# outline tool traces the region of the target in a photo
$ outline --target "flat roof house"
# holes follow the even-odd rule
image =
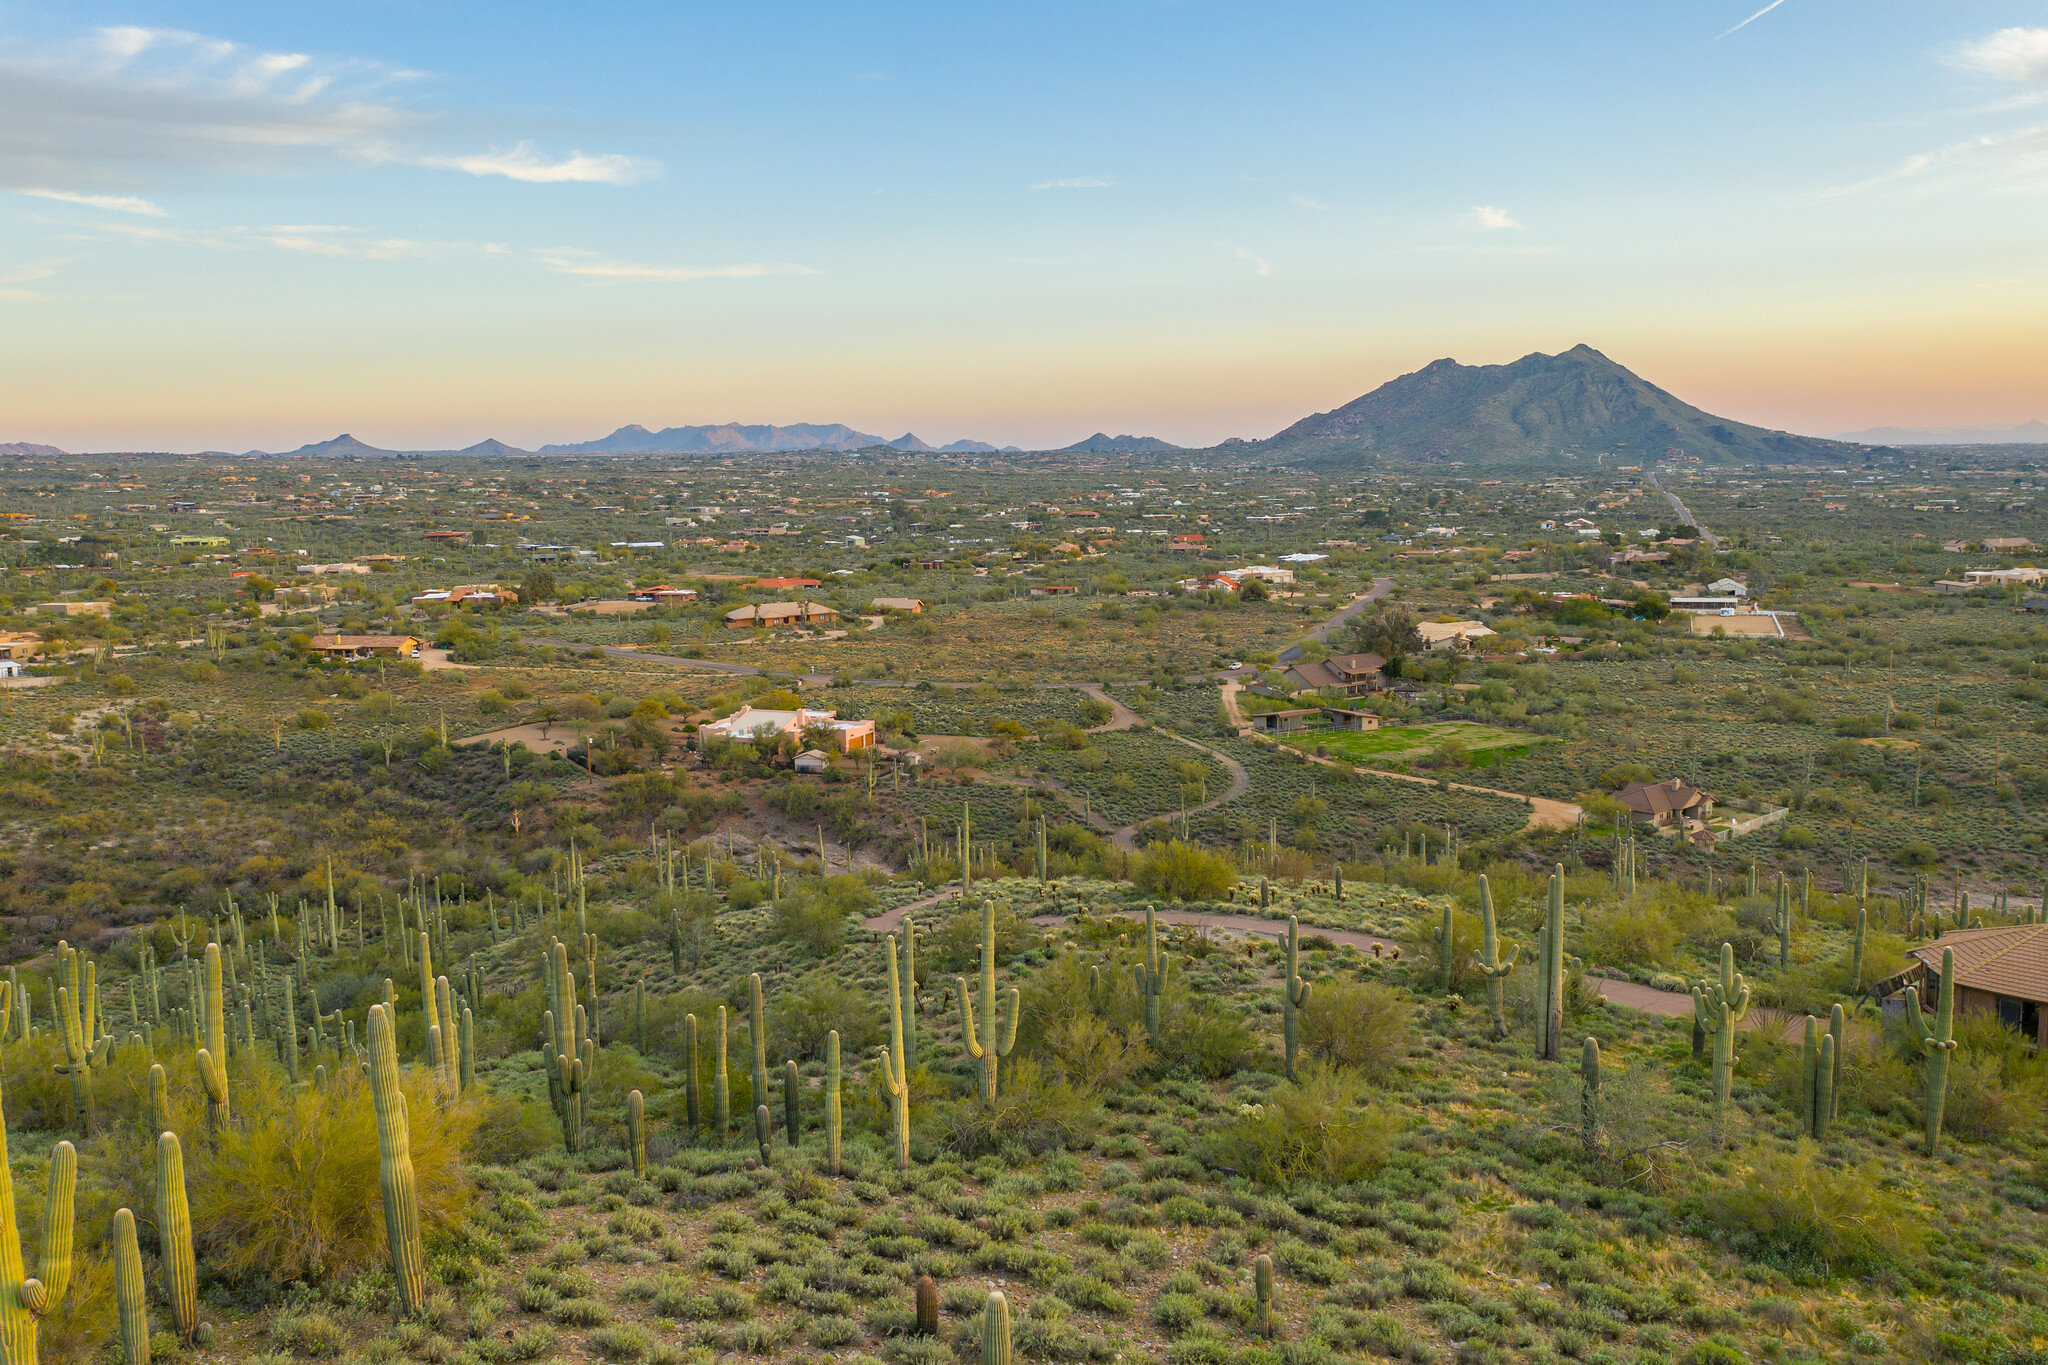
[[[416,658],[423,644],[419,638],[406,635],[336,635],[316,635],[308,644],[309,651],[329,658],[347,660],[372,657]]]
[[[925,605],[919,599],[895,597],[880,597],[872,600],[869,605],[872,612],[898,612],[906,614],[922,614]]]
[[[1253,729],[1260,733],[1290,733],[1302,730],[1308,719],[1321,714],[1317,708],[1305,708],[1256,713],[1248,717]]]
[[[1450,649],[1469,650],[1474,640],[1497,634],[1477,619],[1451,622],[1422,622],[1415,627],[1427,650]]]
[[[18,660],[31,658],[42,643],[42,637],[36,632],[20,632],[0,631],[0,660]]]
[[[93,615],[109,617],[114,603],[109,600],[65,599],[35,604],[27,608],[25,614],[32,615],[51,615],[74,616]]]
[[[786,735],[801,741],[807,731],[822,730],[830,733],[840,752],[847,753],[873,747],[877,739],[873,720],[839,720],[833,711],[800,708],[795,710],[756,710],[749,703],[727,717],[706,724],[700,731],[701,735],[730,740],[756,740]]]
[[[773,602],[735,608],[724,617],[727,628],[736,629],[787,627],[829,623],[838,619],[839,613],[827,605],[814,602]]]

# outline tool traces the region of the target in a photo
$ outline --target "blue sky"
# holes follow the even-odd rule
[[[1821,433],[1865,426],[2013,423],[2048,412],[2048,3],[1684,2],[1675,4],[491,5],[14,4],[0,9],[0,436],[88,448],[287,447],[345,430],[384,445],[583,439],[625,422],[844,421],[881,434],[1060,444],[1102,427],[1192,442],[1261,435],[1443,355],[1485,363],[1587,341],[1693,402],[1744,419]]]

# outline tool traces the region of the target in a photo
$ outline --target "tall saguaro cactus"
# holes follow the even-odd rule
[[[894,1137],[898,1169],[906,1172],[909,1168],[909,1073],[904,1054],[904,1021],[895,940],[886,937],[891,1009],[891,1045],[882,1049],[884,1088],[891,1098],[894,1126]]]
[[[1712,1036],[1713,1128],[1715,1139],[1719,1140],[1723,1115],[1730,1092],[1732,1072],[1737,1062],[1734,1049],[1736,1029],[1749,1010],[1750,987],[1743,975],[1735,971],[1732,946],[1724,941],[1721,950],[1719,980],[1703,979],[1692,988],[1696,1016]]]
[[[1482,942],[1476,966],[1485,980],[1493,1037],[1497,1040],[1504,1039],[1508,1033],[1505,1014],[1505,979],[1512,972],[1518,951],[1513,945],[1507,959],[1501,959],[1496,916],[1487,876],[1481,873],[1479,880],[1482,926]]]
[[[1160,1007],[1170,967],[1168,956],[1159,953],[1155,909],[1149,905],[1145,909],[1146,939],[1141,961],[1134,966],[1134,977],[1145,1004],[1145,1019],[1149,1039],[1156,1048],[1160,1041]]]
[[[76,1181],[76,1152],[70,1141],[58,1141],[49,1158],[40,1278],[26,1278],[18,1228],[11,1170],[6,1146],[4,1119],[0,1119],[0,1365],[36,1365],[38,1324],[64,1296],[70,1284],[73,1249],[73,1203]]]
[[[393,1272],[405,1314],[415,1315],[424,1304],[426,1292],[423,1243],[418,1198],[410,1153],[407,1105],[400,1088],[394,1026],[381,1005],[373,1005],[369,1012],[370,1078],[377,1125],[383,1210]]]
[[[1802,1112],[1803,1128],[1807,1135],[1818,1140],[1825,1139],[1836,1106],[1835,1087],[1838,1070],[1838,1041],[1835,1033],[1822,1033],[1815,1016],[1806,1015],[1802,1051]]]
[[[645,1180],[646,1175],[645,1103],[642,1092],[636,1088],[629,1093],[627,1107],[627,1124],[635,1177]]]
[[[1285,1072],[1289,1080],[1296,1080],[1299,1033],[1297,1014],[1309,1006],[1313,985],[1299,976],[1298,918],[1289,916],[1286,955],[1286,974],[1283,983],[1283,1033],[1285,1049]]]
[[[189,1343],[198,1329],[196,1274],[181,1147],[175,1132],[160,1133],[157,1146],[155,1200],[165,1298],[169,1301],[174,1325],[182,1339]]]
[[[684,1021],[684,1053],[685,1113],[691,1140],[695,1141],[701,1132],[702,1115],[698,1073],[699,1040],[697,1019],[694,1013],[688,1013]]]
[[[722,1005],[718,1007],[716,1056],[713,1080],[713,1100],[715,1129],[718,1143],[722,1146],[729,1143],[731,1134],[730,1085],[728,1070],[728,1026],[727,1007]]]
[[[146,1287],[133,1212],[125,1207],[117,1210],[113,1218],[114,1268],[119,1331],[124,1365],[151,1365]]]
[[[1537,1053],[1540,1060],[1558,1060],[1561,1054],[1563,1027],[1563,868],[1559,865],[1554,867],[1549,883],[1546,919],[1538,940],[1539,977],[1537,983]]]
[[[1792,921],[1793,917],[1789,881],[1781,871],[1778,876],[1777,895],[1777,904],[1772,926],[1778,934],[1778,964],[1781,970],[1789,969]]]
[[[757,1105],[764,1102],[768,1094],[767,1037],[763,986],[759,973],[751,973],[749,977],[749,1019],[751,1054],[751,1092]]]
[[[1011,1326],[1006,1298],[1000,1290],[988,1293],[983,1312],[981,1365],[1011,1365]]]
[[[1581,1137],[1584,1148],[1589,1152],[1597,1151],[1601,1118],[1600,1109],[1601,1066],[1599,1045],[1596,1037],[1589,1035],[1583,1040],[1581,1063]]]
[[[1862,978],[1862,969],[1868,921],[1867,909],[1859,907],[1853,945],[1849,990],[1852,996],[1861,992],[1863,987]]]
[[[55,1066],[54,1071],[67,1074],[82,1135],[90,1136],[95,1128],[91,1072],[105,1066],[110,1054],[110,1039],[100,1035],[95,964],[85,961],[82,987],[79,963],[83,955],[60,940],[58,952],[59,973],[65,982],[56,990],[56,1021],[66,1061]]]
[[[1020,992],[1014,986],[1009,990],[1006,1022],[998,1019],[995,973],[995,910],[993,901],[984,901],[979,988],[982,1016],[978,1025],[966,977],[955,977],[964,1044],[969,1055],[979,1063],[979,1096],[982,1104],[993,1104],[997,1097],[999,1060],[1013,1053],[1020,1015]]]
[[[204,1045],[196,1054],[198,1072],[209,1101],[209,1123],[212,1130],[217,1131],[226,1125],[230,1118],[221,955],[218,944],[210,943],[206,946],[204,962]]]
[[[1957,1045],[1953,1028],[1954,1002],[1954,953],[1952,948],[1944,948],[1934,1023],[1930,1026],[1922,1011],[1916,986],[1907,989],[1907,1017],[1913,1032],[1927,1056],[1927,1087],[1925,1105],[1926,1154],[1931,1157],[1937,1154],[1943,1120],[1950,1058]]]
[[[902,977],[901,990],[904,1033],[902,1042],[904,1067],[907,1071],[917,1066],[917,937],[914,922],[907,914],[902,923],[901,939],[902,953]]]
[[[827,1040],[827,1071],[825,1085],[826,1137],[828,1172],[833,1177],[839,1176],[841,1169],[842,1121],[841,1046],[838,1030],[830,1030]]]

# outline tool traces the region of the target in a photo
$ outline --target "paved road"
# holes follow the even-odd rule
[[[1718,549],[1722,539],[1708,530],[1683,503],[1677,495],[1663,488],[1653,471],[1646,471],[1646,481],[1659,493],[1665,497],[1682,524],[1691,525],[1697,529],[1701,537]]]
[[[1355,599],[1324,622],[1309,632],[1309,638],[1321,643],[1327,643],[1331,633],[1362,613],[1367,607],[1385,597],[1394,587],[1393,577],[1376,577],[1371,588],[1363,595]]]

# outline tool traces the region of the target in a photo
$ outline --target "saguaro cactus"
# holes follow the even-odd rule
[[[1833,1041],[1833,1064],[1831,1072],[1830,1101],[1827,1117],[1831,1120],[1838,1116],[1847,1062],[1846,1014],[1844,1008],[1839,1002],[1831,1006],[1828,1032]]]
[[[1789,968],[1791,933],[1793,914],[1791,902],[1789,881],[1781,871],[1778,876],[1777,905],[1772,927],[1777,931],[1779,943],[1779,968],[1783,970]]]
[[[827,1047],[827,1070],[825,1088],[827,1160],[829,1174],[835,1178],[840,1174],[842,1133],[841,1046],[838,1030],[828,1032]]]
[[[1926,1154],[1931,1157],[1938,1151],[1945,1101],[1950,1057],[1957,1045],[1953,1030],[1954,998],[1954,950],[1944,948],[1934,1023],[1930,1026],[1921,1010],[1917,987],[1907,988],[1907,1015],[1910,1026],[1927,1055],[1927,1086],[1925,1106]]]
[[[423,1017],[423,1036],[425,1040],[425,1060],[434,1067],[440,1066],[440,1057],[436,1050],[437,1030],[440,1024],[438,995],[432,965],[432,937],[430,932],[422,929],[418,939],[418,956]],[[566,1017],[557,1005],[557,1019]]]
[[[1549,881],[1546,918],[1538,940],[1539,975],[1537,983],[1537,1053],[1540,1060],[1558,1060],[1561,1051],[1563,1027],[1563,868],[1557,865]]]
[[[168,1100],[167,1075],[162,1065],[153,1063],[149,1072],[150,1110],[153,1130],[159,1133],[170,1129],[171,1119]]]
[[[1313,984],[1300,979],[1298,968],[1298,922],[1297,917],[1289,916],[1286,955],[1286,974],[1283,984],[1283,1033],[1285,1049],[1285,1069],[1288,1080],[1296,1079],[1299,1031],[1297,1013],[1309,1006]]]
[[[221,958],[219,944],[209,943],[206,947],[204,962],[204,1046],[198,1050],[196,1058],[199,1075],[209,1101],[209,1123],[212,1130],[217,1131],[226,1125],[230,1117]]]
[[[728,1029],[727,1008],[722,1005],[718,1007],[716,1056],[713,1082],[714,1120],[717,1139],[720,1145],[729,1144],[731,1136],[730,1090],[728,1071]]]
[[[627,1123],[635,1176],[644,1180],[646,1176],[645,1102],[641,1091],[636,1088],[629,1092],[627,1104]]]
[[[701,1131],[702,1118],[698,1074],[698,1025],[695,1013],[688,1013],[684,1022],[684,1060],[686,1117],[691,1139],[695,1141]]]
[[[772,1166],[771,1138],[772,1132],[772,1121],[769,1109],[766,1103],[756,1105],[755,1114],[755,1128],[760,1162],[763,1167]]]
[[[1732,945],[1722,944],[1719,980],[1703,979],[1692,987],[1696,1018],[1702,1020],[1713,1041],[1712,1076],[1714,1100],[1713,1132],[1718,1142],[1723,1117],[1730,1090],[1732,1073],[1737,1061],[1734,1050],[1736,1028],[1747,1014],[1750,1002],[1750,988],[1745,978],[1735,971]]]
[[[60,975],[64,982],[56,990],[56,1021],[66,1061],[53,1067],[57,1073],[67,1074],[82,1135],[90,1136],[95,1128],[91,1071],[105,1066],[110,1054],[110,1039],[100,1036],[95,965],[86,960],[82,988],[79,967],[82,954],[60,940],[58,954]]]
[[[1263,1336],[1272,1336],[1275,1331],[1275,1295],[1273,1262],[1269,1254],[1261,1253],[1254,1262],[1254,1277],[1256,1300],[1254,1331]]]
[[[1435,936],[1439,957],[1439,970],[1442,988],[1447,992],[1454,986],[1456,964],[1453,960],[1454,942],[1454,914],[1452,906],[1447,904],[1442,910],[1439,926]]]
[[[1835,1087],[1838,1071],[1838,1041],[1835,1032],[1822,1033],[1815,1017],[1806,1015],[1802,1052],[1802,1109],[1803,1127],[1808,1136],[1824,1140],[1836,1106]]]
[[[160,1133],[157,1148],[155,1199],[165,1296],[171,1308],[173,1322],[181,1338],[189,1344],[198,1328],[195,1265],[181,1148],[175,1132]]]
[[[1864,953],[1868,920],[1867,909],[1859,908],[1853,943],[1852,960],[1849,984],[1849,990],[1852,995],[1860,993],[1863,989],[1862,976],[1862,964]]]
[[[983,1311],[982,1338],[982,1365],[1011,1365],[1011,1326],[1006,1299],[1002,1291],[991,1291],[988,1296]]]
[[[995,975],[994,901],[984,901],[979,993],[983,1013],[978,1027],[966,977],[955,977],[963,1038],[968,1054],[979,1063],[979,1094],[982,1104],[992,1104],[997,1097],[999,1060],[1010,1055],[1014,1049],[1020,1014],[1020,993],[1014,986],[1008,993],[1007,1021],[998,1020]]]
[[[751,1053],[751,1092],[757,1104],[764,1102],[769,1092],[764,995],[760,974],[752,973],[749,977],[749,1018]]]
[[[904,1020],[895,940],[886,938],[891,1008],[891,1045],[882,1049],[883,1079],[884,1089],[891,1096],[897,1164],[900,1172],[909,1170],[909,1071],[905,1064],[903,1041]]]
[[[73,1202],[76,1180],[76,1151],[69,1141],[59,1141],[52,1152],[48,1166],[41,1278],[27,1278],[20,1244],[12,1179],[5,1139],[4,1119],[0,1119],[0,1365],[36,1365],[38,1322],[62,1299],[70,1283],[73,1248]]]
[[[901,990],[904,1027],[903,1046],[903,1060],[906,1071],[916,1068],[918,1051],[917,1030],[917,937],[913,921],[906,915],[902,923],[901,939],[902,955],[902,977]]]
[[[1156,914],[1153,906],[1145,907],[1146,939],[1141,961],[1134,966],[1134,977],[1145,1002],[1145,1019],[1149,1038],[1155,1047],[1160,1043],[1160,1006],[1170,966],[1168,956],[1159,953],[1157,941]]]
[[[124,1365],[151,1365],[147,1304],[147,1292],[132,1211],[125,1207],[117,1210],[113,1218],[114,1268],[119,1329]]]
[[[801,1136],[800,1092],[799,1068],[794,1060],[787,1060],[784,1069],[784,1112],[786,1133],[789,1144],[794,1147],[800,1144]]]
[[[426,1291],[423,1242],[415,1180],[409,1149],[409,1129],[406,1101],[400,1090],[394,1026],[382,1006],[372,1006],[369,1013],[370,1077],[377,1124],[384,1219],[394,1275],[404,1313],[415,1315],[425,1302]]]
[[[1476,967],[1485,979],[1493,1036],[1497,1040],[1504,1039],[1508,1032],[1505,1013],[1505,979],[1513,970],[1518,950],[1514,945],[1505,961],[1501,958],[1495,910],[1487,876],[1481,873],[1479,883],[1482,924],[1482,939]]]
[[[920,1274],[913,1283],[914,1313],[914,1334],[922,1336],[937,1336],[939,1328],[939,1298],[937,1284],[929,1274]]]

